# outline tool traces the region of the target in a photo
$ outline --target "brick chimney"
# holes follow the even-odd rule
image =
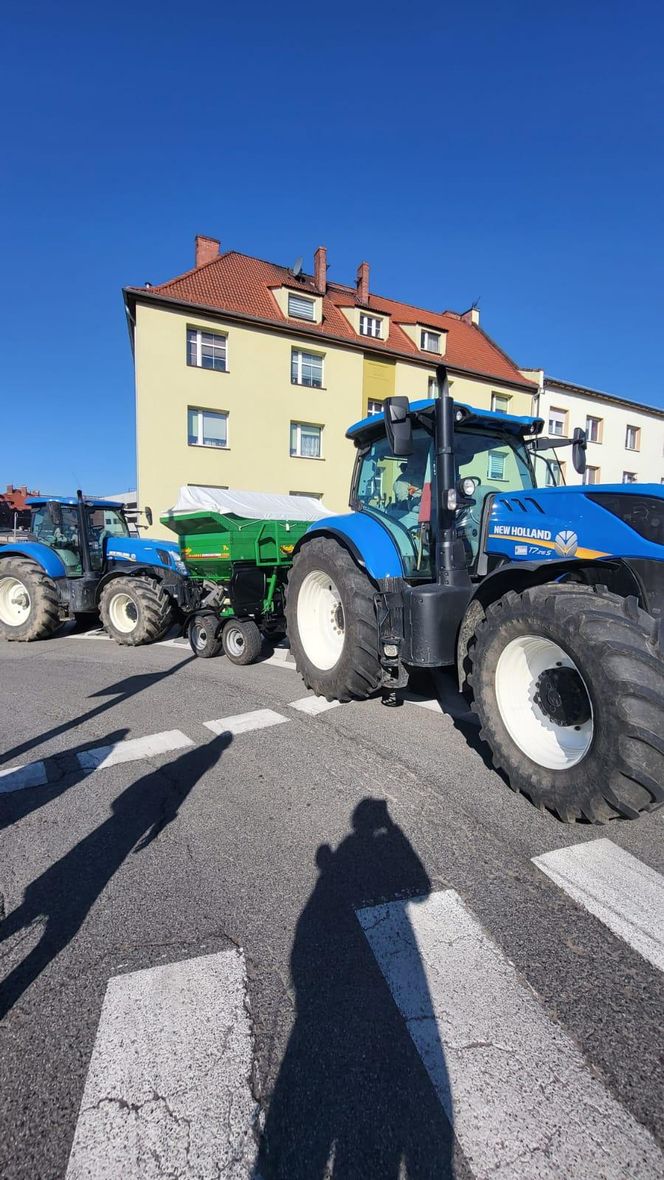
[[[216,239],[202,235],[196,235],[195,240],[195,266],[199,267],[207,263],[212,261],[219,256],[220,250],[220,241]]]
[[[474,306],[462,313],[460,318],[465,322],[479,327],[480,321],[480,316],[479,307]]]
[[[326,280],[327,268],[327,252],[325,246],[319,246],[315,252],[314,257],[314,280],[317,291],[321,294],[325,294],[327,282]]]
[[[368,262],[364,261],[360,263],[357,271],[356,282],[357,296],[360,304],[367,305],[369,300],[369,266]]]

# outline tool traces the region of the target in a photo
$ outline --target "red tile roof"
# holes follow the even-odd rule
[[[389,333],[386,340],[358,337],[341,308],[359,306],[356,288],[329,282],[323,300],[323,316],[321,325],[287,318],[278,306],[272,290],[283,286],[316,295],[314,279],[306,274],[295,279],[289,269],[232,250],[169,281],[150,288],[127,288],[130,294],[150,298],[154,297],[283,324],[290,324],[311,334],[351,341],[373,351],[412,357],[435,365],[434,354],[421,351],[399,324],[420,324],[447,333],[444,361],[450,368],[485,375],[496,380],[534,389],[536,385],[524,378],[513,361],[482,329],[463,320],[454,312],[434,312],[372,294],[364,307],[368,310],[389,315]]]

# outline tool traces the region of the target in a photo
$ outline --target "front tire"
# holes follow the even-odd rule
[[[10,641],[30,641],[47,638],[57,630],[61,623],[56,585],[33,560],[17,558],[0,559],[0,637]]]
[[[374,604],[375,589],[368,576],[359,569],[348,551],[334,540],[320,537],[305,543],[295,557],[289,574],[286,607],[289,641],[298,671],[309,689],[329,700],[347,701],[365,699],[380,686],[382,675],[379,654],[378,629]]]
[[[597,824],[615,817],[633,818],[664,803],[664,671],[658,623],[631,598],[623,599],[602,587],[556,584],[530,588],[520,595],[510,592],[488,608],[469,650],[474,707],[481,721],[481,735],[492,750],[494,764],[508,776],[510,785],[541,808],[550,810],[566,823],[584,819]]]
[[[156,642],[166,634],[173,622],[173,610],[171,600],[159,582],[135,577],[117,577],[105,586],[101,594],[99,606],[101,619],[105,630],[118,644],[134,646]]]

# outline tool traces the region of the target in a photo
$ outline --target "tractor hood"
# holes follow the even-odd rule
[[[664,488],[657,484],[613,484],[535,489],[497,495],[493,502],[488,524],[486,547],[488,553],[515,561],[570,558],[590,560],[613,556],[664,560]]]
[[[182,574],[186,574],[186,568],[180,557],[178,544],[169,540],[153,539],[138,539],[120,536],[107,538],[105,555],[108,563],[123,562],[139,565],[173,569]]]

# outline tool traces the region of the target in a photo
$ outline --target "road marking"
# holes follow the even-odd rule
[[[360,910],[357,916],[477,1180],[490,1176],[495,1180],[557,1180],[561,1177],[593,1176],[613,1180],[629,1175],[650,1180],[664,1175],[664,1157],[651,1136],[615,1099],[587,1067],[577,1046],[564,1030],[548,1016],[531,990],[452,889],[409,902],[400,901]]]
[[[222,1175],[229,1180],[249,1180],[256,1146],[252,1131],[258,1112],[249,1087],[252,1058],[251,1032],[245,1003],[246,983],[243,953],[233,950],[114,977],[108,982],[65,1180],[139,1180],[168,1176],[189,1180]]]
[[[210,721],[202,723],[215,734],[229,733],[235,735],[258,729],[269,727],[287,722],[289,719],[270,709],[258,709],[250,712]]]
[[[566,893],[657,968],[664,971],[664,877],[605,837],[588,842],[560,849],[532,858],[532,862]]]
[[[275,649],[273,655],[265,659],[260,661],[260,666],[267,665],[276,666],[288,670],[297,671],[296,665],[294,659],[291,654],[289,649]]]
[[[147,758],[194,745],[193,741],[178,729],[138,738],[126,740],[106,746],[102,746],[78,753],[77,758],[82,770],[93,771],[110,766],[143,758]]]
[[[0,794],[44,785],[48,782],[44,761],[37,761],[21,766],[12,767],[0,770]]]
[[[309,696],[290,703],[290,707],[310,715],[314,716],[336,707],[342,702],[336,701],[327,701],[324,697],[316,696]]]

